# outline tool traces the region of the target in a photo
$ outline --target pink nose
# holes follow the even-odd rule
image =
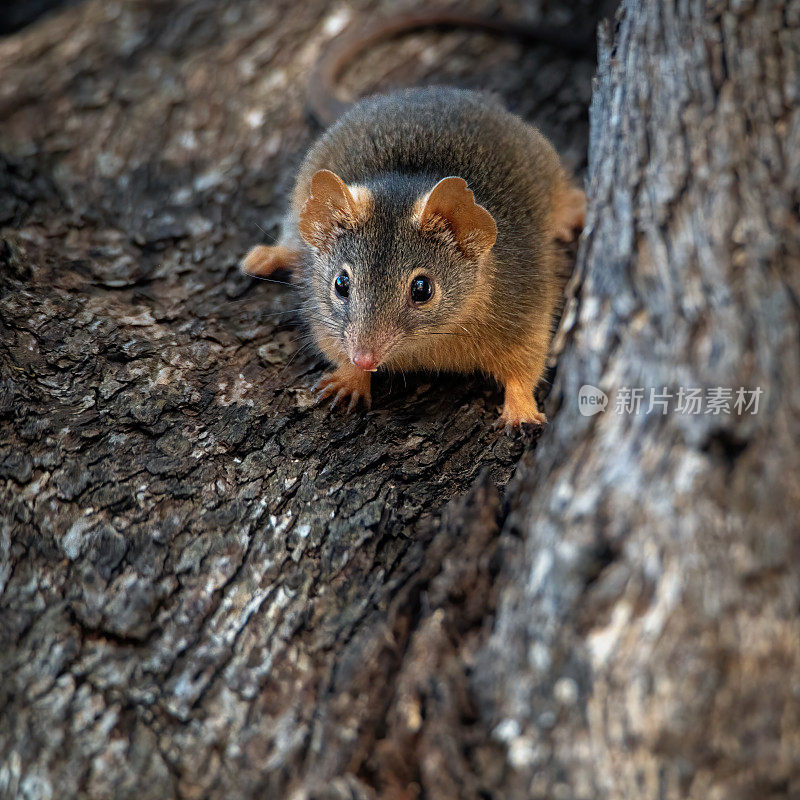
[[[378,360],[374,353],[370,352],[355,352],[352,359],[355,366],[365,371],[374,371],[378,366]]]

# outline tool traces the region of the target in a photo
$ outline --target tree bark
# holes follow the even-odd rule
[[[622,4],[614,32],[604,28],[590,114],[588,189],[590,212],[555,346],[559,369],[545,408],[552,420],[538,441],[527,445],[491,431],[500,393],[478,379],[420,377],[380,383],[373,412],[349,418],[311,406],[309,388],[322,368],[300,341],[291,291],[241,277],[235,266],[259,226],[273,233],[292,170],[312,136],[303,111],[303,78],[326,36],[377,7],[189,1],[108,5],[91,0],[0,42],[0,150],[2,154],[0,344],[0,797],[273,798],[774,798],[800,795],[800,594],[797,526],[800,339],[798,205],[800,195],[799,4]],[[579,168],[588,133],[580,117],[594,63],[475,35],[424,33],[365,55],[347,79],[358,91],[427,80],[502,87],[513,108],[536,120]],[[625,387],[675,391],[681,387],[763,389],[757,414],[685,414],[615,412]],[[584,383],[603,389],[611,400],[604,413],[585,417],[577,399]]]
[[[783,798],[800,796],[800,635],[799,530],[800,243],[798,222],[800,130],[800,3],[670,5],[626,3],[612,44],[605,36],[591,105],[587,231],[560,336],[563,345],[554,399],[560,409],[527,470],[509,488],[511,511],[504,528],[515,533],[492,633],[478,663],[479,694],[518,768],[519,790],[500,796],[639,798]],[[758,414],[652,413],[580,415],[576,400],[582,383],[618,393],[624,388],[747,387],[763,389]]]

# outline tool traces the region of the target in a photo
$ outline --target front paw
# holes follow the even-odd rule
[[[371,406],[371,400],[370,385],[371,375],[356,368],[348,365],[339,368],[332,373],[322,377],[314,388],[316,399],[318,403],[332,396],[331,409],[349,399],[346,410],[349,414],[361,401],[368,410]]]
[[[542,429],[547,421],[546,415],[538,409],[535,403],[525,408],[510,408],[506,404],[502,413],[492,426],[496,430],[504,429],[506,434],[510,435],[519,432],[525,435],[530,435]]]

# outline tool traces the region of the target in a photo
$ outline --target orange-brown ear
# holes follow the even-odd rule
[[[497,228],[494,218],[484,207],[476,204],[473,193],[468,187],[466,181],[459,177],[446,177],[438,182],[434,187],[422,200],[418,221],[421,229],[436,232],[444,225],[452,234],[458,247],[468,255],[476,257],[484,254],[490,250],[497,238]]]
[[[337,230],[351,228],[364,218],[368,211],[370,195],[368,190],[363,187],[350,187],[337,175],[328,169],[320,169],[311,178],[311,192],[300,213],[299,226],[300,234],[310,246],[322,249],[329,245]]]

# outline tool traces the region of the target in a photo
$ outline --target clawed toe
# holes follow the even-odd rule
[[[334,409],[341,406],[348,413],[352,412],[361,402],[368,410],[372,404],[367,385],[367,392],[360,384],[355,386],[336,373],[323,376],[313,387],[316,403],[319,404],[331,397],[330,408]]]
[[[333,382],[328,384],[321,390],[317,392],[317,402],[320,403],[333,395],[333,399],[330,403],[331,411],[341,406],[347,414],[353,412],[362,401],[367,411],[370,407],[370,403],[369,396],[364,396],[360,392],[351,390],[350,387],[343,387]]]
[[[314,394],[316,402],[320,403],[338,391],[340,387],[334,382],[330,376],[325,376],[315,384],[312,390]]]
[[[367,411],[371,408],[371,399],[369,395],[364,396],[359,392],[353,392],[350,398],[346,411],[349,413],[353,412],[360,402],[362,403]]]
[[[502,430],[508,435],[520,434],[524,437],[529,437],[542,430],[547,420],[545,414],[538,412],[529,418],[523,418],[509,417],[503,414],[494,422],[492,427],[496,431]]]
[[[335,409],[348,395],[348,390],[345,388],[339,388],[330,405],[330,409]]]

